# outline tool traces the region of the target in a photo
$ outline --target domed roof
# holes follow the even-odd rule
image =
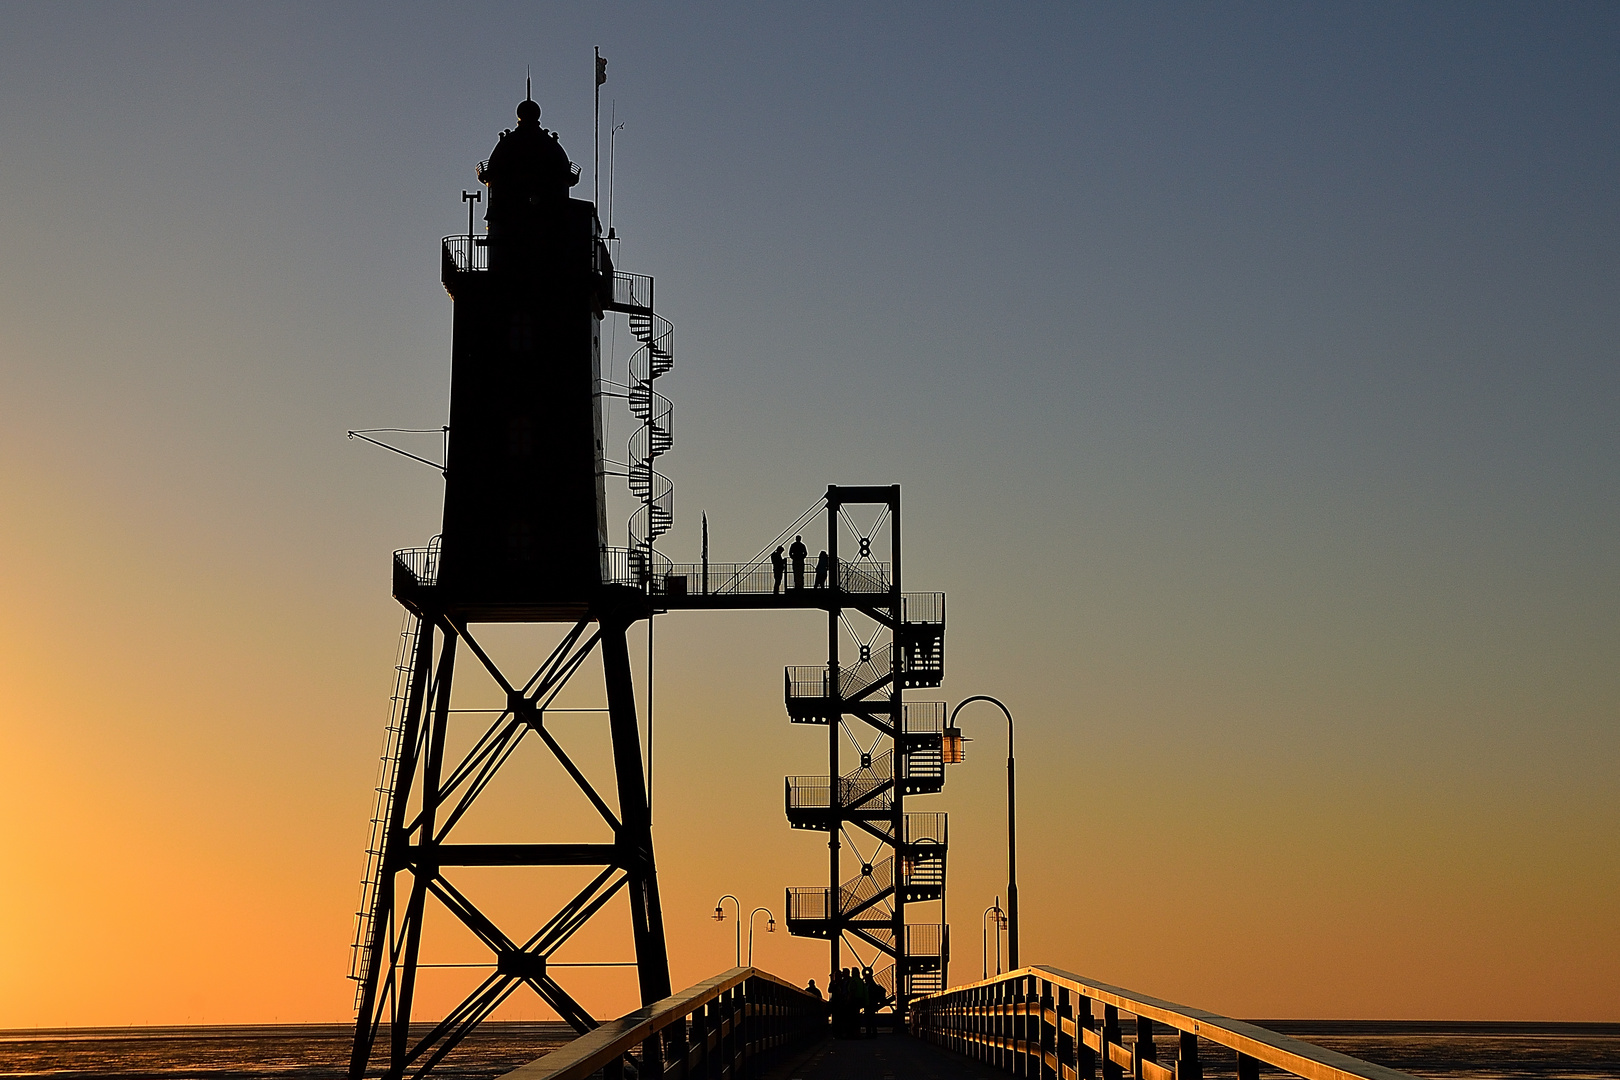
[[[486,182],[510,190],[524,190],[536,193],[548,191],[564,195],[577,182],[578,176],[556,134],[540,126],[541,107],[530,99],[517,106],[518,126],[503,135],[491,155],[483,177]]]

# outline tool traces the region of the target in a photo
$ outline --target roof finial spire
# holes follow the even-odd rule
[[[526,64],[526,101],[532,101],[532,80],[529,67]]]

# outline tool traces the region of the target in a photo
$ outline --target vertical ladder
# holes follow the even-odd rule
[[[400,633],[400,647],[395,667],[396,677],[377,778],[364,875],[361,883],[349,977],[356,982],[356,1009],[360,1004],[360,996],[374,961],[370,948],[377,893],[383,870],[383,853],[402,748],[402,733],[422,622],[419,615],[407,611]]]

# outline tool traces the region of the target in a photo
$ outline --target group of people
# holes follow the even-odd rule
[[[828,993],[828,1004],[831,1017],[833,1035],[838,1038],[854,1038],[871,1037],[876,1034],[876,1013],[887,1002],[887,996],[883,989],[875,980],[870,969],[844,968],[833,976]],[[813,978],[805,989],[818,997],[822,996]]]
[[[806,563],[808,552],[801,536],[796,536],[791,546],[785,549],[780,544],[771,556],[774,579],[773,593],[780,594],[783,590],[788,563],[792,563],[794,590],[805,589]],[[814,588],[821,589],[826,587],[830,569],[830,555],[824,549],[819,555],[814,570]]]

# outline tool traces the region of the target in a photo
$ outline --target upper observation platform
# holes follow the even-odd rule
[[[659,563],[648,580],[631,551],[621,573],[616,566],[612,581],[646,587],[659,610],[698,609],[821,609],[889,603],[895,593],[890,564],[863,560],[857,564],[840,560],[818,570],[808,564],[797,577],[790,568],[778,574],[766,560],[749,563]]]
[[[885,609],[899,605],[903,623],[943,627],[943,593],[896,593],[889,563],[865,560],[829,562],[820,572],[807,564],[799,586],[791,566],[778,574],[766,560],[747,563],[670,563],[660,558],[650,574],[644,556],[636,549],[606,548],[601,553],[600,592],[611,595],[616,607],[639,599],[649,611],[720,609],[758,610],[777,609],[829,610],[838,608]],[[397,550],[393,556],[393,591],[396,599],[414,610],[449,610],[439,593],[439,550],[432,546]],[[464,613],[476,619],[501,619],[500,612],[479,610]],[[558,615],[583,617],[588,607],[577,603]]]

